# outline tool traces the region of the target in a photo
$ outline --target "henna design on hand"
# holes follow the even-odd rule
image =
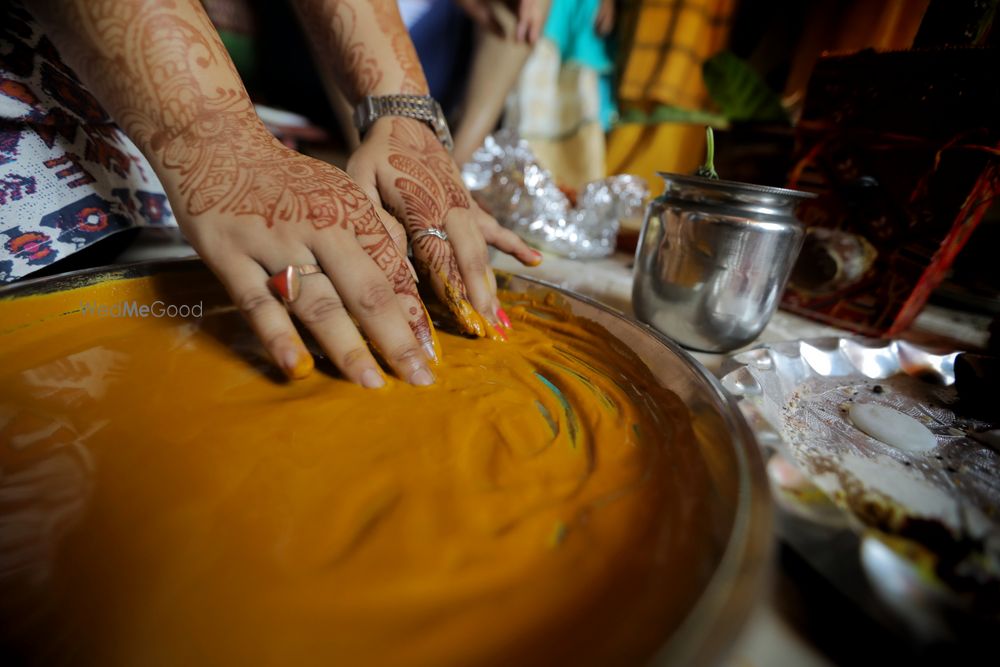
[[[355,234],[362,247],[387,277],[397,295],[403,298],[411,329],[421,345],[429,344],[438,349],[430,318],[425,311],[417,290],[417,286],[407,261],[386,230],[373,208],[369,206],[370,215],[366,215],[355,223]]]
[[[441,182],[445,190],[448,202],[451,208],[463,208],[468,209],[470,205],[470,196],[464,186],[458,179],[459,178],[455,172],[455,163],[451,157],[433,153],[427,156],[428,165],[438,174],[442,175]]]
[[[342,90],[350,101],[357,104],[364,96],[381,93],[397,93],[428,94],[427,83],[407,30],[401,19],[395,0],[372,0],[366,3],[355,0],[296,0],[296,5],[306,31],[321,55],[321,67],[330,66],[338,76]]]
[[[403,215],[411,233],[434,227],[441,227],[454,206],[452,198],[443,193],[450,192],[454,184],[449,184],[451,175],[441,167],[440,162],[432,159],[435,151],[443,150],[437,140],[421,125],[399,119],[393,119],[389,142],[389,164],[401,174],[394,182],[403,204]],[[444,276],[449,283],[460,287],[461,298],[467,299],[457,264],[447,242],[433,236],[424,236],[415,243],[422,245],[425,267],[430,273]]]
[[[358,38],[359,28],[356,9],[347,2],[332,2],[328,0],[298,0],[297,7],[302,17],[302,22],[314,44],[321,45],[335,62],[335,70],[340,75],[342,89],[353,99],[357,100],[377,88],[384,76],[376,57],[367,49],[365,43]]]
[[[428,88],[422,68],[411,40],[399,14],[396,0],[376,0],[372,4],[379,29],[390,38],[392,48],[397,62],[403,73],[403,80],[398,92],[412,94],[427,94]]]
[[[133,3],[98,0],[75,5],[80,13],[75,23],[96,35],[96,41],[109,52],[95,55],[85,61],[92,80],[99,81],[124,130],[178,178],[176,186],[188,215],[201,215],[208,212],[261,216],[270,226],[277,222],[307,220],[318,228],[336,224],[346,229],[371,207],[363,193],[342,173],[289,150],[276,141],[261,123],[223,47],[199,5],[196,12],[180,15],[172,2],[137,6]],[[224,82],[231,85],[205,90],[205,82]]]
[[[398,174],[394,179],[394,185],[402,206],[399,212],[411,236],[418,231],[434,227],[442,228],[452,210],[470,208],[470,199],[459,177],[454,163],[429,129],[421,123],[407,119],[394,118],[391,122],[388,163]],[[424,235],[414,243],[415,254],[420,260],[420,268],[430,275],[439,277],[444,294],[439,294],[466,331],[481,336],[494,336],[493,327],[471,306],[456,258],[449,242],[431,235]]]
[[[144,4],[114,0],[90,0],[71,3],[60,19],[61,26],[86,33],[93,47],[78,58],[124,129],[152,160],[160,162],[181,202],[173,202],[176,211],[182,208],[187,215],[225,214],[263,219],[267,224],[308,222],[316,229],[335,227],[353,232],[358,241],[404,299],[415,334],[422,343],[431,339],[429,319],[417,317],[423,308],[405,257],[396,247],[364,192],[342,170],[299,154],[279,144],[260,121],[217,34],[197,0],[170,0]],[[352,48],[350,57],[360,57],[361,50]]]

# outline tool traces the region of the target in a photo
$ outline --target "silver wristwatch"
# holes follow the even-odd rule
[[[362,137],[375,121],[384,116],[399,116],[413,118],[427,123],[447,150],[453,150],[453,140],[446,120],[440,106],[433,97],[407,94],[392,94],[394,95],[366,96],[354,110],[354,123]]]

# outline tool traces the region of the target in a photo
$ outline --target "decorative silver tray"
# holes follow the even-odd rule
[[[960,417],[955,413],[954,364],[957,353],[933,352],[905,342],[852,338],[824,338],[770,344],[734,355],[724,362],[722,384],[735,398],[768,458],[767,471],[780,510],[778,534],[819,570],[863,606],[879,599],[889,615],[915,633],[945,639],[956,637],[956,620],[985,615],[987,620],[996,621],[995,594],[1000,573],[1000,455],[967,435],[989,425]],[[938,440],[933,449],[921,452],[898,449],[866,435],[852,424],[846,412],[852,402],[873,403],[898,410],[923,422]]]

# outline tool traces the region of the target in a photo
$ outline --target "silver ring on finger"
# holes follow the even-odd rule
[[[322,268],[313,264],[305,264],[301,265],[290,265],[269,277],[268,284],[282,299],[287,304],[292,304],[298,297],[301,290],[301,277],[309,275],[323,273]]]
[[[430,227],[421,230],[413,234],[410,240],[411,244],[415,243],[418,240],[427,236],[432,236],[442,240],[447,241],[448,237],[447,233],[442,229],[435,227]]]

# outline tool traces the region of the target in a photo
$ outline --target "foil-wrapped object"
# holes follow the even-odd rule
[[[511,130],[501,130],[488,138],[462,169],[463,180],[480,204],[504,226],[513,230],[529,243],[543,250],[574,259],[605,257],[613,253],[621,219],[641,216],[649,190],[644,179],[630,175],[618,175],[589,183],[581,190],[575,208],[565,193],[558,188],[551,174],[540,166],[528,143]]]

